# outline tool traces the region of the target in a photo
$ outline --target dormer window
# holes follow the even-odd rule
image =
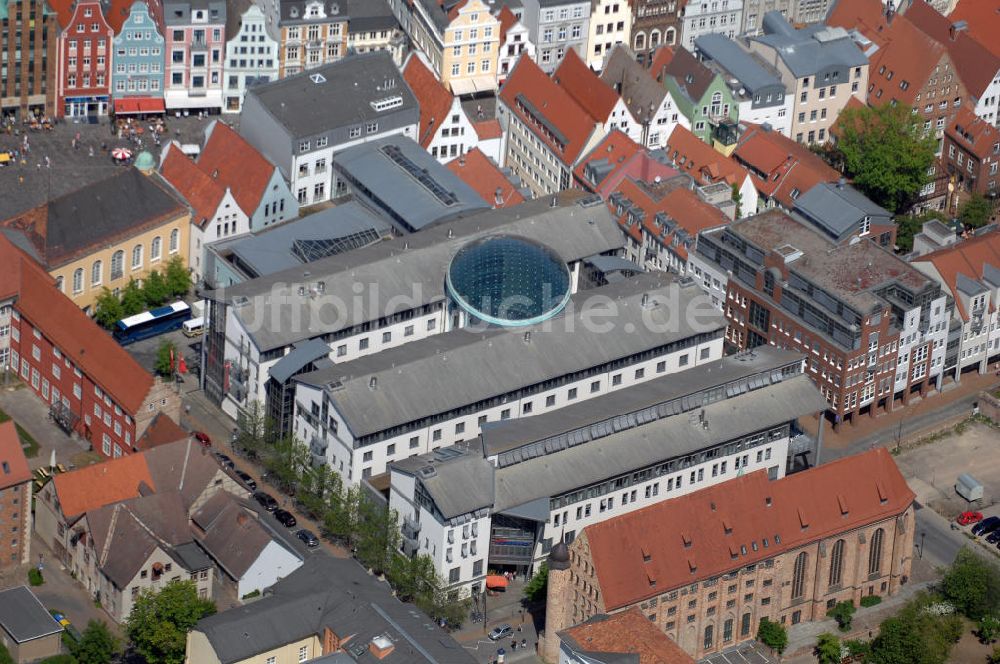
[[[867,235],[870,231],[871,221],[870,216],[866,215],[863,219],[861,224],[860,231],[860,235]]]

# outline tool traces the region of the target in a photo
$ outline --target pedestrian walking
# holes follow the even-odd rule
[[[51,168],[51,163],[50,158],[46,155],[44,158],[46,168]]]

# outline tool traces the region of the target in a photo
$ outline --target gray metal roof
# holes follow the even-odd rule
[[[28,587],[24,585],[0,591],[0,626],[18,643],[23,643],[49,635],[63,631],[62,626],[54,620],[52,616]]]
[[[492,507],[494,500],[494,466],[483,458],[481,442],[474,441],[468,446],[459,444],[396,462],[391,465],[393,469],[415,477],[421,482],[446,520],[481,509]]]
[[[967,295],[973,296],[981,294],[989,290],[985,285],[980,282],[970,278],[961,273],[957,273],[956,278],[956,289],[961,292]]]
[[[543,496],[554,496],[625,473],[701,450],[823,410],[828,405],[807,375],[800,376],[703,407],[709,428],[703,428],[697,418],[679,415],[655,421],[644,426],[615,433],[592,442],[496,471],[496,511],[503,511]]]
[[[208,298],[243,303],[233,311],[241,320],[257,322],[248,333],[260,350],[269,350],[350,327],[397,312],[444,299],[444,283],[448,263],[461,246],[479,237],[500,233],[525,237],[546,245],[568,262],[619,249],[624,245],[624,237],[605,205],[584,207],[577,204],[586,197],[581,191],[570,191],[558,195],[558,207],[550,208],[548,198],[490,211],[428,229],[401,239],[396,239],[269,275],[205,294]],[[298,296],[298,285],[325,282],[324,298]],[[340,311],[331,310],[330,302],[349,304]]]
[[[232,664],[310,636],[322,637],[326,627],[353,636],[346,648],[358,664],[473,664],[476,660],[446,632],[411,604],[405,604],[393,597],[387,584],[368,574],[356,561],[324,555],[308,556],[302,566],[267,590],[264,598],[244,606],[229,609],[199,621],[195,629],[204,633],[222,664]],[[380,661],[366,650],[374,637],[385,634],[396,644],[394,650]]]
[[[820,24],[800,30],[794,30],[785,18],[778,12],[772,11],[765,14],[763,26],[765,34],[752,39],[776,49],[778,55],[797,78],[812,75],[827,68],[836,66],[855,67],[868,64],[868,58],[857,47],[846,31],[841,28],[833,28]]]
[[[694,43],[698,51],[706,58],[716,63],[733,77],[737,79],[741,85],[751,92],[771,86],[779,86],[784,87],[777,72],[738,46],[736,42],[719,33],[711,33],[697,38]]]
[[[320,339],[311,339],[295,346],[293,350],[278,361],[269,371],[269,376],[281,383],[285,383],[289,378],[311,362],[330,355],[330,347]]]
[[[434,336],[356,360],[298,376],[295,380],[311,385],[328,388],[328,396],[356,438],[372,434],[555,379],[703,333],[717,333],[726,327],[720,312],[702,308],[708,297],[695,285],[678,286],[668,275],[646,274],[601,288],[576,293],[561,316],[533,327],[510,330],[491,329],[486,332],[462,329]],[[611,331],[586,321],[595,311],[616,312],[600,321],[614,321]],[[699,321],[679,312],[692,312],[699,305]],[[523,340],[530,331],[530,341]]]
[[[659,109],[667,92],[666,88],[655,80],[647,69],[638,63],[633,52],[625,44],[620,44],[615,47],[607,61],[601,74],[601,79],[616,90],[636,119],[641,123],[650,121],[653,114]]]
[[[983,280],[987,283],[995,287],[1000,285],[1000,269],[992,264],[984,263],[983,268]]]
[[[396,135],[364,143],[339,152],[333,158],[333,166],[355,187],[360,184],[363,190],[362,196],[372,200],[406,231],[421,230],[432,224],[452,219],[471,212],[490,209],[477,192],[410,138]]]
[[[351,201],[315,213],[299,219],[283,223],[257,234],[211,244],[212,249],[222,256],[229,254],[235,255],[237,267],[249,278],[270,274],[311,261],[303,259],[315,250],[325,251],[328,256],[369,245],[392,234],[392,227],[390,223],[355,201]]]
[[[347,0],[347,13],[350,17],[349,30],[353,35],[372,31],[392,30],[400,27],[386,0]]]
[[[891,213],[874,203],[850,185],[841,185],[834,183],[819,183],[798,197],[794,203],[796,212],[800,213],[826,233],[835,239],[839,239],[849,232],[867,216],[879,223],[887,223],[891,218]]]
[[[802,360],[803,354],[768,346],[762,346],[749,353],[727,356],[711,364],[666,375],[603,395],[599,398],[567,406],[558,410],[530,417],[488,423],[482,427],[481,436],[487,456],[492,456],[589,426],[619,416],[627,415],[692,394],[757,374],[765,373]]]
[[[402,105],[393,110],[393,114],[408,110],[418,113],[418,104],[388,52],[380,51],[371,53],[351,55],[336,62],[310,69],[302,73],[262,85],[255,86],[247,91],[247,98],[255,97],[277,122],[286,128],[293,139],[310,137],[336,128],[358,125],[381,116],[371,105],[375,101],[395,96],[402,97]],[[317,74],[325,80],[320,83],[313,82]]]
[[[603,273],[618,271],[645,272],[644,268],[625,258],[619,256],[601,255],[586,257],[585,262]]]

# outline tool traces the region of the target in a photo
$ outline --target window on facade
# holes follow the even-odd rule
[[[843,566],[843,554],[845,543],[844,539],[838,539],[833,545],[831,553],[829,577],[829,586],[837,586],[841,585]]]
[[[793,600],[803,597],[805,586],[805,574],[808,557],[806,552],[801,552],[796,558],[794,563],[791,596]]]
[[[179,249],[179,229],[175,229],[171,231],[170,238],[170,242],[169,249],[170,253],[176,253]]]
[[[160,236],[155,236],[151,242],[150,257],[151,261],[160,259],[162,251],[162,240]]]
[[[131,268],[134,270],[139,268],[142,266],[143,254],[143,246],[140,244],[134,246],[132,251]]]
[[[872,534],[871,545],[869,551],[869,556],[868,571],[869,575],[879,574],[881,570],[882,548],[884,536],[884,530],[879,528]]]
[[[84,275],[84,271],[82,268],[78,268],[74,271],[73,278],[73,293],[76,294],[82,292],[83,288]]]
[[[93,263],[92,267],[91,282],[95,286],[100,284],[102,280],[103,266],[102,261],[98,260]]]

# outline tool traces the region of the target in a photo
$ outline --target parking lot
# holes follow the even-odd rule
[[[193,371],[200,363],[202,336],[192,338],[185,336],[180,329],[163,334],[141,340],[125,346],[125,350],[137,360],[141,366],[149,371],[153,372],[158,351],[162,344],[167,341],[171,342],[180,353],[190,372],[184,376],[184,392],[197,388],[198,381],[197,376]]]
[[[771,664],[776,661],[771,654],[770,649],[756,642],[750,642],[710,656],[700,660],[699,664]]]

